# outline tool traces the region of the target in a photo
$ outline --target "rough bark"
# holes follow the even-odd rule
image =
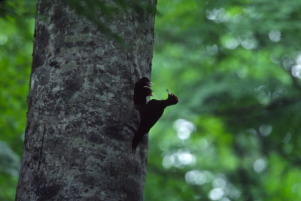
[[[30,91],[28,99],[28,115],[24,150],[17,192],[16,200],[21,201],[71,200],[112,201],[141,201],[143,197],[143,188],[146,172],[147,138],[134,156],[131,151],[131,141],[134,133],[132,128],[137,128],[139,119],[138,113],[134,108],[132,99],[134,84],[141,76],[150,76],[153,42],[154,14],[138,8],[121,11],[113,18],[104,22],[112,31],[119,34],[129,46],[125,47],[103,35],[94,25],[82,16],[80,16],[63,1],[59,0],[38,0]],[[156,5],[155,0],[144,0],[148,4]],[[98,19],[103,20],[101,12]]]

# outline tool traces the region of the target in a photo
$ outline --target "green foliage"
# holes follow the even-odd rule
[[[153,80],[157,97],[165,97],[162,86],[168,86],[170,90],[179,96],[179,104],[168,110],[160,123],[151,131],[148,176],[146,182],[145,201],[158,200],[160,196],[167,200],[263,200],[300,200],[301,195],[297,189],[300,185],[300,171],[301,159],[298,152],[301,145],[298,137],[301,115],[297,112],[301,109],[300,98],[301,58],[298,46],[300,42],[298,34],[301,28],[297,22],[301,16],[298,11],[301,1],[260,1],[256,0],[236,1],[202,1],[189,0],[185,1],[158,1],[159,14],[156,20],[156,47],[153,63]],[[168,196],[162,193],[166,189],[171,192]],[[155,182],[160,180],[163,174],[165,183]],[[169,180],[178,184],[168,184]]]
[[[0,24],[0,67],[1,71],[0,78],[0,149],[0,200],[6,200],[4,201],[14,200],[20,162],[20,158],[23,148],[23,134],[25,129],[26,113],[26,99],[28,92],[31,60],[33,33],[33,26],[34,22],[33,15],[35,2],[30,0],[26,1],[16,0],[14,1],[1,1],[0,6],[1,13]]]
[[[290,1],[230,0],[200,1],[194,0],[159,1],[156,21],[155,46],[152,81],[154,82],[155,98],[166,98],[166,88],[179,96],[179,104],[167,109],[161,121],[151,130],[149,149],[148,170],[145,188],[145,201],[159,200],[174,201],[180,200],[261,201],[293,201],[301,199],[301,175],[300,171],[301,161],[299,154],[301,142],[298,136],[301,116],[300,92],[301,88],[301,57],[299,48],[301,27],[299,22],[301,1],[295,0]],[[16,186],[26,120],[26,99],[28,91],[32,46],[35,0],[0,1],[0,70],[0,97],[0,200],[14,200]],[[97,4],[108,20],[119,12],[131,12],[123,0],[116,0],[114,5],[103,4],[99,1],[73,1],[67,1],[77,12],[98,24],[105,34],[112,34],[104,25],[93,17],[97,10],[93,5]],[[130,1],[135,5],[151,12],[155,10],[134,1]]]

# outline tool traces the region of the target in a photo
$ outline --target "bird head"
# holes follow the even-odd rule
[[[148,96],[152,96],[152,92],[151,85],[152,84],[149,79],[150,78],[144,77],[140,79],[138,83],[138,86],[142,89],[140,89],[142,93],[143,91],[143,95],[147,97]],[[137,87],[137,84],[136,85]]]
[[[174,105],[178,103],[178,97],[170,92],[168,89],[166,89],[168,94],[168,98],[167,99],[168,105]]]
[[[134,89],[136,94],[143,97],[152,96],[151,84],[152,84],[149,79],[150,78],[144,77],[142,78],[138,81],[137,81],[135,85],[135,89]]]
[[[140,80],[136,82],[134,90],[134,104],[137,106],[141,106],[146,104],[148,95],[149,96],[152,96],[151,83],[149,79],[150,78],[144,77],[140,79]]]

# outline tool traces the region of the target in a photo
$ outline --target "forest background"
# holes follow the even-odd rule
[[[300,133],[301,103],[301,53],[300,49],[301,39],[301,1],[297,0],[286,1],[280,0],[214,0],[178,0],[168,1],[158,0],[155,33],[155,43],[152,76],[155,98],[166,98],[166,88],[179,96],[179,104],[168,109],[158,124],[151,130],[150,134],[147,175],[145,189],[145,201],[165,200],[170,201],[196,200],[241,201],[290,201],[301,200],[301,157],[299,151],[301,147]],[[35,11],[35,0],[14,0],[12,1],[0,1],[0,141],[0,200],[9,201],[14,200],[23,145],[27,106],[26,100],[28,94],[32,55]]]

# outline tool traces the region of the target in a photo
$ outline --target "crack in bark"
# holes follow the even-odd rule
[[[43,124],[43,129],[41,142],[40,153],[39,152],[38,167],[37,169],[38,173],[40,169],[40,165],[42,162],[42,158],[43,152],[44,142],[45,132],[46,128],[45,130],[45,124]]]

